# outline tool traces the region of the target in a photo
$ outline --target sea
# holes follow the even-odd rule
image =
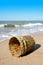
[[[22,34],[22,36],[26,35],[39,34],[43,34],[43,21],[0,21],[0,42],[7,39],[11,38],[13,36],[21,36]],[[11,25],[9,24],[13,25],[11,24],[15,25],[19,25],[18,26],[12,27],[3,27],[6,25]],[[20,25],[21,25],[21,26],[20,27]]]

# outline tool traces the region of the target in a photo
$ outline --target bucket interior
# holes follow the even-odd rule
[[[12,37],[9,42],[9,47],[12,54],[13,55],[19,55],[19,54],[21,50],[19,49],[21,49],[19,40],[15,37]]]

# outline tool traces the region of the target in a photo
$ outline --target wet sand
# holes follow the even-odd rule
[[[35,34],[37,35],[32,35],[33,39],[34,38],[36,45],[33,51],[24,55],[24,56],[16,58],[17,57],[12,56],[9,50],[9,43],[8,45],[9,40],[7,40],[0,42],[0,65],[43,65],[43,34]]]

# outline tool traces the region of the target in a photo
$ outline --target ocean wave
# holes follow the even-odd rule
[[[0,28],[0,42],[2,39],[2,41],[7,39],[11,37],[12,36],[16,36],[25,35],[29,35],[37,33],[43,32],[43,23],[30,23],[26,24],[21,24],[23,25],[17,24],[18,25],[14,24],[13,25],[15,25],[15,28],[8,29],[7,27],[7,29],[3,28]],[[0,24],[0,27],[5,27],[5,25],[7,26],[10,25],[10,27],[12,27],[12,24],[6,24]]]
[[[0,24],[0,27],[3,27],[8,24]]]
[[[29,27],[38,26],[43,25],[43,23],[29,23],[27,24],[0,24],[0,27]]]
[[[42,23],[31,23],[23,25],[23,27],[27,27],[30,26],[28,27],[37,26],[43,25]]]

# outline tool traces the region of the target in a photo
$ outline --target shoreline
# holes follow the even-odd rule
[[[10,35],[11,36],[7,35],[7,36],[3,37],[3,40],[1,39],[0,42],[6,41],[5,40],[10,39],[12,36],[15,36],[15,35]],[[25,36],[32,36],[32,35],[43,35],[43,32],[37,32],[37,33],[33,33]],[[17,35],[16,36],[17,36]],[[19,36],[19,35],[18,35]],[[22,36],[23,36],[23,35]]]

